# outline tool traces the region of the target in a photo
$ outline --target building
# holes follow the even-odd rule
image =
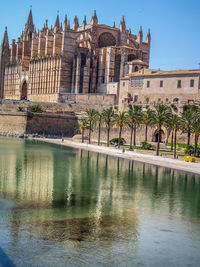
[[[58,16],[57,16],[54,27],[48,27],[48,21],[46,21],[43,28],[37,32],[33,22],[32,11],[30,11],[25,28],[21,35],[16,41],[13,39],[9,47],[7,28],[5,31],[1,46],[0,55],[0,86],[1,98],[22,100],[27,99],[31,101],[58,102],[62,102],[66,100],[70,94],[118,94],[119,84],[119,80],[127,74],[149,66],[150,46],[151,38],[149,30],[145,42],[143,42],[143,33],[141,27],[137,36],[131,33],[131,30],[126,29],[126,24],[123,16],[118,29],[114,23],[112,27],[102,24],[98,24],[98,19],[95,11],[89,24],[86,21],[85,16],[82,25],[80,25],[77,17],[74,18],[73,27],[70,27],[70,23],[66,16],[62,27]]]
[[[142,69],[137,72],[126,75],[126,77],[121,78],[120,84],[119,97],[119,103],[120,109],[126,109],[129,103],[152,104],[158,103],[171,104],[183,104],[187,103],[191,101],[200,101],[200,69],[186,70],[180,70],[164,71],[148,69]]]

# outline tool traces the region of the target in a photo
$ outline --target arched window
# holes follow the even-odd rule
[[[27,100],[27,83],[25,80],[22,85],[21,94],[21,100]]]
[[[115,64],[115,82],[119,82],[120,76],[120,70],[121,60],[121,56],[119,53],[116,57]]]
[[[100,48],[103,47],[111,46],[115,46],[116,44],[116,40],[115,38],[111,33],[105,32],[106,33],[102,33],[99,37],[98,42]]]
[[[173,101],[174,103],[178,103],[179,101],[179,99],[178,98],[174,98]]]
[[[139,70],[137,65],[135,68],[135,72],[137,72]]]

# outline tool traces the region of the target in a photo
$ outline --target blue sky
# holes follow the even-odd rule
[[[23,29],[30,9],[30,5],[32,5],[33,17],[36,28],[40,29],[48,18],[49,25],[54,24],[58,9],[62,22],[66,13],[72,25],[74,16],[77,15],[81,23],[85,14],[87,17],[87,22],[89,22],[95,9],[98,15],[99,23],[112,25],[114,20],[118,26],[123,14],[125,17],[127,28],[131,28],[133,34],[137,34],[141,24],[142,26],[145,39],[149,27],[150,28],[152,37],[151,49],[150,68],[159,68],[164,70],[173,69],[185,69],[198,68],[198,63],[200,63],[200,17],[199,13],[200,7],[200,0],[141,0],[143,1],[127,0],[116,1],[110,0],[73,0],[75,1],[61,0],[15,0],[1,1],[0,8],[0,39],[2,39],[5,26],[8,27],[9,40],[17,38]]]

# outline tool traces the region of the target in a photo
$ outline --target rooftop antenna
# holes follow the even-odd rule
[[[30,5],[30,8],[32,12],[32,5]]]

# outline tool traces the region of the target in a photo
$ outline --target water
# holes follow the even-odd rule
[[[0,266],[9,266],[11,263],[16,266],[200,266],[200,177],[168,169],[80,150],[52,145],[39,142],[0,138]]]

